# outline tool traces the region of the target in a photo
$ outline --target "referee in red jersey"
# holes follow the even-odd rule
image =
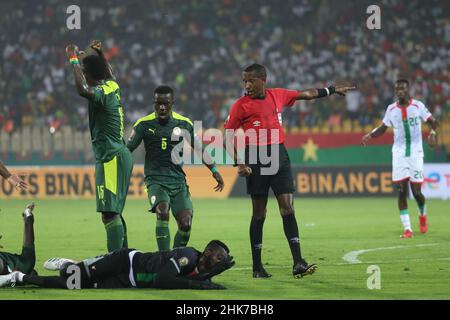
[[[293,203],[293,194],[295,190],[288,153],[284,145],[284,133],[281,123],[281,113],[284,106],[293,106],[296,100],[310,100],[329,96],[335,93],[345,97],[346,92],[356,87],[340,86],[299,91],[279,88],[266,88],[266,70],[264,66],[257,64],[252,64],[246,68],[242,74],[242,78],[245,89],[245,95],[237,100],[233,105],[225,125],[228,132],[243,128],[245,135],[246,150],[245,155],[245,162],[238,159],[236,147],[234,150],[234,158],[237,165],[239,175],[246,177],[247,193],[251,195],[252,201],[252,217],[250,227],[250,238],[252,253],[254,278],[267,278],[272,276],[264,268],[261,259],[263,230],[269,191],[271,187],[276,197],[283,222],[284,232],[289,244],[293,260],[293,275],[298,278],[313,273],[318,267],[314,264],[309,264],[302,258],[300,246],[299,233]],[[277,163],[277,167],[274,173],[267,173],[271,164],[267,162],[267,158]]]

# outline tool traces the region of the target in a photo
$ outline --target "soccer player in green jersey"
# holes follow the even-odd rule
[[[78,47],[72,44],[66,47],[66,52],[72,67],[78,93],[89,101],[89,123],[93,148],[96,160],[95,171],[96,192],[97,212],[102,212],[102,220],[105,226],[107,235],[107,247],[110,252],[127,246],[126,225],[122,214],[128,191],[133,164],[133,160],[130,152],[127,148],[123,138],[124,126],[124,114],[121,102],[119,86],[114,77],[111,66],[103,54],[100,41],[94,39],[89,46],[98,54],[84,56],[81,66],[78,57],[79,53]]]
[[[25,274],[29,274],[32,273],[35,265],[35,255],[34,232],[34,220],[33,211],[35,206],[34,203],[30,203],[25,209],[22,215],[24,222],[24,229],[22,251],[20,255],[6,252],[0,252],[0,275],[4,275],[14,271],[19,271]]]
[[[186,183],[185,174],[182,168],[182,164],[172,160],[172,151],[181,143],[187,142],[194,149],[195,139],[193,124],[189,119],[171,110],[174,103],[174,93],[172,88],[168,86],[158,86],[154,92],[154,106],[155,112],[137,121],[127,144],[130,151],[135,150],[143,140],[146,154],[144,167],[145,175],[145,181],[152,212],[156,213],[157,217],[156,230],[156,238],[159,251],[170,250],[169,215],[170,208],[178,224],[178,230],[174,239],[174,247],[185,247],[189,241],[193,214],[193,207],[190,197],[189,189]],[[222,191],[224,186],[223,180],[215,165],[206,153],[202,158],[203,164],[211,170],[213,177],[216,181],[215,191]],[[201,145],[200,140],[196,144]]]

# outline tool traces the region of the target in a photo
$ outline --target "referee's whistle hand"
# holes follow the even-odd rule
[[[241,176],[246,177],[251,175],[252,173],[252,171],[250,167],[244,164],[240,164],[238,167],[238,174]]]

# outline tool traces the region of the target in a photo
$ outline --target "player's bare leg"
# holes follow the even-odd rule
[[[180,247],[186,247],[189,241],[192,222],[193,214],[192,215],[192,210],[183,210],[177,214],[177,218],[178,230],[174,238],[174,243],[173,248]]]
[[[252,254],[253,268],[253,278],[267,278],[271,277],[271,274],[267,273],[263,266],[261,257],[262,255],[263,228],[267,210],[266,209],[268,199],[267,195],[262,197],[252,197],[252,218],[250,226],[250,238]]]
[[[419,210],[419,216],[420,232],[425,234],[428,230],[427,218],[425,198],[421,190],[422,183],[411,183],[411,189],[414,197],[417,203]]]
[[[156,211],[157,219],[155,233],[159,251],[165,251],[170,250],[170,242],[169,219],[169,211],[170,207],[169,203],[165,202],[160,202],[156,207]]]
[[[278,203],[281,216],[283,220],[283,226],[285,235],[288,241],[292,256],[293,260],[293,275],[297,277],[302,277],[314,273],[317,267],[315,264],[310,265],[302,258],[301,253],[299,234],[298,225],[296,220],[294,207],[293,204],[293,194],[281,194],[276,196]]]
[[[408,180],[406,180],[398,183],[398,206],[400,213],[400,218],[404,228],[404,231],[400,238],[410,238],[413,236],[408,209],[407,201],[408,193]]]

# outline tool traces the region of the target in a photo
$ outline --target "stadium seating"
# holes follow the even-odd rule
[[[398,75],[406,75],[411,81],[411,93],[419,98],[442,120],[450,115],[450,85],[448,81],[448,17],[445,10],[429,10],[430,7],[441,8],[439,0],[411,0],[406,4],[387,0],[380,2],[389,17],[383,20],[383,32],[369,32],[362,39],[361,14],[371,4],[370,0],[357,1],[350,9],[344,0],[334,3],[332,14],[324,15],[319,9],[322,1],[306,0],[285,0],[282,7],[277,0],[264,1],[264,5],[257,1],[237,1],[219,0],[206,4],[195,0],[176,0],[161,5],[159,1],[149,4],[137,1],[125,2],[106,0],[101,3],[91,2],[83,7],[85,23],[90,25],[90,33],[101,39],[119,80],[127,126],[151,111],[152,91],[155,86],[166,82],[174,87],[177,95],[177,111],[195,120],[204,120],[206,127],[221,127],[234,100],[243,94],[239,79],[242,68],[250,63],[259,62],[267,66],[270,86],[300,89],[323,86],[342,80],[356,84],[361,94],[355,121],[351,121],[347,114],[348,100],[338,97],[295,105],[283,119],[288,119],[290,133],[364,132],[379,125],[387,104],[394,99],[392,84]],[[87,151],[86,158],[92,158],[86,102],[76,94],[62,45],[67,42],[66,34],[60,31],[60,18],[52,12],[65,12],[65,4],[57,2],[53,5],[43,2],[35,3],[33,13],[46,19],[37,19],[31,24],[17,24],[17,17],[24,16],[29,9],[28,3],[18,2],[4,13],[2,21],[4,30],[16,30],[0,36],[0,108],[1,152],[13,152],[24,158],[40,150],[47,156],[54,152]],[[82,33],[73,32],[70,39],[84,48],[88,41]],[[149,32],[147,26],[158,25],[169,23],[165,31]],[[106,7],[110,8],[96,24],[96,15]],[[31,141],[23,136],[22,128],[33,137],[41,137]],[[178,12],[165,22],[163,12]],[[337,112],[340,117],[330,126],[326,124]],[[60,129],[52,136],[48,130],[50,126]],[[398,17],[409,17],[401,20],[402,28],[397,28]],[[33,48],[24,56],[23,48]],[[447,136],[441,135],[441,140],[447,143]],[[177,41],[161,41],[162,37]],[[302,28],[298,29],[298,21],[302,21]],[[405,45],[397,39],[405,39]]]

